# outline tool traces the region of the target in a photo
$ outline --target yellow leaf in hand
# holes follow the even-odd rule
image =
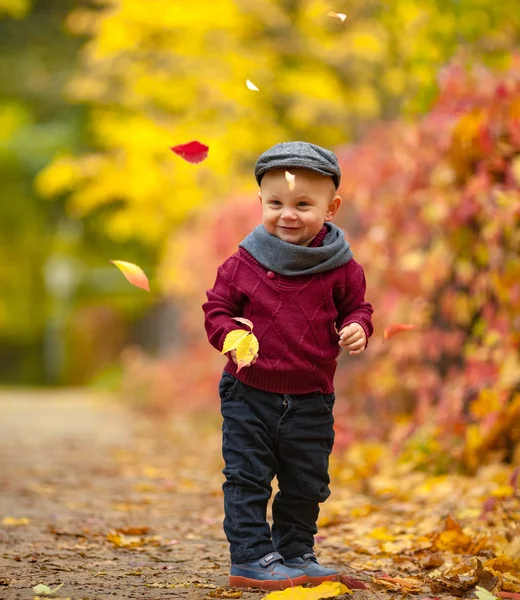
[[[138,287],[150,292],[148,280],[141,268],[134,264],[128,262],[116,260],[111,260],[111,262],[119,268],[127,280],[132,284]]]
[[[258,352],[259,348],[259,344],[257,338],[253,333],[249,333],[247,336],[240,341],[236,348],[238,371],[245,366],[251,363]]]
[[[232,350],[236,350],[236,358],[238,371],[252,362],[258,352],[259,348],[258,338],[250,331],[238,329],[228,333],[225,339],[221,353],[224,354]],[[250,320],[240,317],[234,317],[233,319],[248,326],[252,330],[254,325]]]
[[[232,350],[237,348],[238,344],[246,337],[250,334],[250,332],[242,329],[238,329],[232,331],[227,334],[224,343],[221,353],[224,354]]]

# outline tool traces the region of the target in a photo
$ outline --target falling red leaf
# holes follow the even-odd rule
[[[109,261],[118,267],[128,281],[133,285],[150,292],[149,284],[148,280],[145,274],[140,267],[134,264],[124,261],[116,260],[111,260]]]
[[[399,333],[404,331],[408,331],[416,328],[416,326],[411,324],[393,324],[384,330],[384,340],[388,339]]]
[[[208,154],[209,148],[208,146],[197,141],[192,141],[185,144],[178,145],[170,148],[174,153],[180,156],[187,161],[191,163],[198,163],[202,161],[206,158]]]

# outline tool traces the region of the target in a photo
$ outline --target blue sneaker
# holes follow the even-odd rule
[[[290,568],[284,565],[282,555],[277,552],[273,552],[257,560],[244,563],[237,563],[231,565],[229,581],[230,586],[243,588],[246,587],[258,588],[264,590],[279,590],[307,583],[308,579],[304,572],[295,568]]]
[[[325,581],[339,581],[339,573],[333,569],[328,568],[321,566],[313,552],[309,552],[304,554],[301,556],[285,560],[284,563],[287,567],[302,570],[307,576],[309,584],[317,585]]]

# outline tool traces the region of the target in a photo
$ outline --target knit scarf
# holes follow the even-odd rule
[[[292,276],[314,274],[334,269],[350,261],[353,255],[350,249],[350,244],[345,240],[343,231],[332,223],[326,222],[326,226],[329,230],[324,239],[322,247],[309,247],[288,243],[268,233],[263,225],[257,226],[238,246],[243,248],[265,267],[281,275]]]

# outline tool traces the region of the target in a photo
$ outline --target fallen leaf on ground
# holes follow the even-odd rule
[[[301,586],[297,586],[280,591],[271,592],[264,597],[264,600],[317,600],[334,597],[341,594],[352,593],[345,585],[339,582],[326,581],[313,588],[305,588]]]
[[[25,518],[4,517],[6,518],[3,518],[1,524],[5,526],[24,526],[29,524],[31,519]]]
[[[198,163],[206,159],[210,148],[206,145],[197,141],[192,141],[188,143],[175,146],[170,148],[173,152],[181,157],[188,162],[193,163]]]
[[[402,588],[403,592],[418,593],[422,590],[423,585],[423,581],[413,578],[408,578],[394,577],[384,576],[379,579],[395,583]]]
[[[111,260],[109,261],[118,267],[127,280],[133,285],[137,287],[145,290],[150,292],[148,280],[146,276],[140,267],[132,263],[124,261],[116,260]]]
[[[115,547],[122,548],[137,548],[142,546],[145,544],[145,540],[143,538],[135,536],[126,536],[123,534],[118,533],[114,530],[111,530],[107,535],[107,541],[111,542]]]
[[[483,588],[479,586],[476,586],[475,591],[476,596],[480,600],[498,600],[498,598],[493,594],[486,589]]]
[[[39,584],[35,586],[32,588],[35,593],[39,595],[41,595],[40,594],[45,596],[54,594],[57,591],[63,587],[64,583],[62,583],[53,589],[52,589],[48,586],[43,584]]]
[[[216,589],[209,592],[208,595],[213,598],[242,598],[243,590],[230,590],[226,588],[221,587]]]
[[[122,534],[127,535],[131,535],[136,536],[145,535],[150,532],[150,528],[146,526],[142,527],[128,527],[116,528],[115,531]]]
[[[368,585],[362,581],[344,574],[340,574],[340,582],[347,586],[350,589],[368,589]]]

